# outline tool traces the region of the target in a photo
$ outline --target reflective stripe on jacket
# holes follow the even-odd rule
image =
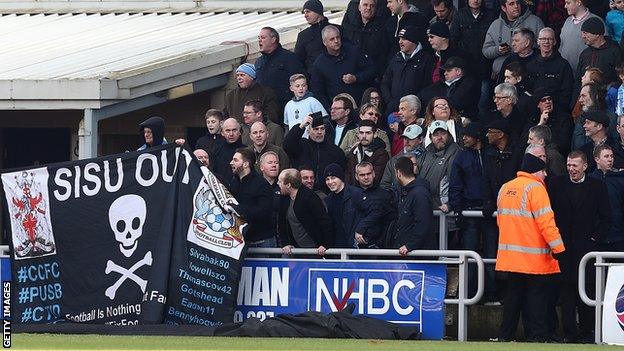
[[[498,195],[498,213],[497,220],[500,232],[497,256],[496,270],[530,274],[548,274],[560,272],[558,262],[551,256],[551,252],[559,253],[565,250],[559,231],[555,223],[554,213],[551,208],[550,201],[543,181],[526,172],[517,172],[517,177],[503,185]]]

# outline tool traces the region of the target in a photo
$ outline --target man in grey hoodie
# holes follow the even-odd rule
[[[489,59],[494,60],[492,71],[498,73],[505,59],[511,52],[511,38],[515,30],[521,28],[526,28],[537,34],[544,26],[542,20],[538,17],[532,14],[528,8],[523,8],[521,4],[521,0],[501,0],[501,13],[498,19],[494,20],[487,31],[482,51],[484,56]]]

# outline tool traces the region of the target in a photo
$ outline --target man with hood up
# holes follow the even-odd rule
[[[159,146],[168,143],[164,137],[164,118],[157,116],[153,116],[141,123],[139,125],[140,132],[144,142],[142,146],[137,149],[137,151],[141,151],[146,149],[150,147]]]

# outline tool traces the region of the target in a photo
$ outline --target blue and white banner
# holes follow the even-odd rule
[[[241,273],[234,321],[238,322],[255,316],[261,319],[285,313],[295,314],[307,311],[331,312],[341,310],[351,303],[355,304],[355,313],[401,324],[420,327],[423,339],[442,339],[444,335],[444,300],[446,285],[446,266],[436,264],[423,264],[395,261],[388,262],[311,260],[251,259],[244,262]]]

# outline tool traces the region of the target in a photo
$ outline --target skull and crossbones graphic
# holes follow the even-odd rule
[[[119,242],[119,251],[126,257],[131,257],[137,248],[139,239],[142,235],[147,212],[147,207],[144,199],[140,196],[131,194],[122,196],[115,200],[111,205],[108,212],[109,223],[111,228],[114,233],[116,241]],[[144,266],[151,266],[153,261],[151,251],[148,251],[141,260],[137,262],[128,269],[115,263],[111,260],[108,260],[105,270],[105,274],[117,273],[121,275],[114,284],[106,289],[105,295],[112,300],[115,298],[118,289],[128,279],[134,282],[140,287],[142,292],[146,292],[147,280],[141,278],[134,272]]]

